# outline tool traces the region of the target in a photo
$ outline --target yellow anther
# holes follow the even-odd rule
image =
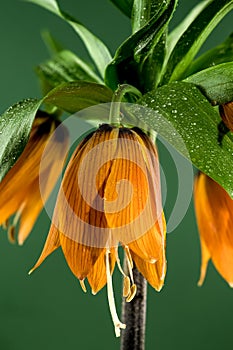
[[[8,239],[11,243],[15,243],[15,226],[12,225],[8,227],[8,232],[7,230],[8,235]]]
[[[133,284],[130,289],[130,293],[128,297],[126,298],[126,302],[130,302],[135,296],[137,291],[137,287],[136,284]]]
[[[3,223],[2,225],[4,229],[7,229],[9,225],[9,219],[6,219]]]
[[[130,285],[130,278],[127,276],[125,276],[123,282],[123,297],[128,297],[128,296],[130,293],[131,286]]]

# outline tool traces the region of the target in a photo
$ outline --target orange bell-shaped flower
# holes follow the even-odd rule
[[[219,109],[220,115],[224,123],[227,127],[229,130],[233,131],[233,102],[229,102],[225,104],[219,106]]]
[[[39,111],[34,121],[28,142],[22,154],[0,183],[0,223],[8,227],[8,234],[11,241],[15,241],[15,227],[20,218],[18,238],[18,242],[21,246],[28,236],[34,225],[36,220],[40,213],[43,207],[43,201],[46,200],[54,187],[59,175],[58,169],[60,170],[68,149],[68,133],[65,127],[60,125],[58,134],[53,132],[60,122],[56,121],[43,112]],[[43,170],[40,166],[43,153],[48,141],[50,141],[50,148],[46,155],[46,162],[43,163]],[[43,177],[43,200],[40,192],[40,175]],[[9,223],[9,217],[15,213],[15,216],[12,224]]]
[[[61,246],[68,264],[75,276],[80,280],[82,287],[85,291],[84,279],[87,278],[94,295],[107,283],[109,305],[115,328],[116,335],[120,336],[120,328],[126,327],[119,320],[115,308],[111,275],[116,262],[124,278],[124,295],[129,302],[134,296],[136,291],[132,270],[133,261],[141,273],[156,290],[160,290],[163,286],[166,270],[165,247],[165,233],[166,227],[162,207],[161,198],[159,164],[157,150],[147,135],[137,128],[131,129],[104,124],[97,130],[85,138],[76,149],[68,165],[60,188],[49,234],[42,253],[33,270],[39,266],[48,255]],[[119,242],[124,249],[128,267],[127,271],[123,271],[118,254],[118,248]]]
[[[207,175],[200,173],[195,182],[194,193],[196,217],[199,230],[202,254],[202,261],[200,278],[198,284],[202,285],[204,281],[209,260],[211,259],[214,265],[223,278],[233,287],[233,236],[232,232],[233,214],[233,201],[225,190]]]

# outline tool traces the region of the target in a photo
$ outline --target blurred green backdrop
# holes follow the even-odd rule
[[[0,239],[0,350],[42,350],[84,349],[91,350],[119,349],[119,339],[115,338],[108,308],[105,289],[93,297],[90,292],[84,295],[77,281],[70,272],[60,250],[55,253],[35,272],[30,277],[26,274],[35,262],[41,250],[51,222],[43,211],[26,244],[22,248],[8,243],[6,234],[2,229]],[[206,281],[202,288],[197,287],[200,261],[199,241],[192,202],[182,222],[173,232],[168,234],[167,248],[168,270],[165,286],[161,292],[157,293],[149,286],[146,341],[146,350],[156,349],[163,350],[177,349],[224,350],[232,348],[233,292],[210,264]],[[49,29],[63,44],[83,57],[87,57],[84,48],[71,29],[59,19],[34,5],[15,0],[1,2],[0,13],[0,43],[1,47],[0,62],[0,111],[2,112],[10,105],[23,98],[40,96],[40,90],[33,71],[34,66],[49,57],[41,38],[40,33],[42,29]],[[64,9],[76,17],[107,43],[113,54],[116,47],[130,34],[130,24],[128,19],[123,15],[107,0],[64,0],[59,2]],[[168,199],[166,208],[167,216],[171,212],[177,191],[177,178],[175,165],[162,145],[161,150],[161,161],[166,178],[168,191]],[[223,41],[232,29],[232,14],[221,23],[208,40],[204,49]],[[180,4],[172,25],[177,23],[199,1],[180,0]],[[119,274],[115,272],[114,277],[116,298],[119,310],[121,298],[121,283]],[[79,133],[87,127],[81,124]]]

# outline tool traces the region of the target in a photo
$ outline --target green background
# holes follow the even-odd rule
[[[33,350],[46,349],[52,350],[73,349],[102,350],[109,349],[119,349],[119,340],[115,338],[108,307],[105,289],[93,297],[89,290],[86,296],[82,291],[78,282],[69,270],[60,250],[52,254],[40,268],[29,277],[27,273],[35,262],[41,250],[48,231],[50,222],[47,214],[43,211],[29,238],[21,248],[8,242],[6,233],[2,230],[0,240],[0,350]],[[181,350],[192,349],[209,350],[219,349],[223,350],[232,348],[233,300],[233,292],[210,264],[206,281],[202,288],[197,287],[200,263],[199,241],[192,202],[182,222],[173,232],[168,234],[167,247],[168,269],[165,286],[159,294],[149,287],[146,340],[146,350],[155,349],[164,350],[177,349]],[[0,62],[0,111],[2,112],[10,105],[23,98],[41,96],[39,86],[32,68],[49,56],[41,39],[40,31],[47,28],[67,47],[83,57],[87,57],[84,48],[71,29],[59,19],[36,6],[19,1],[1,1],[0,14],[0,43],[1,47]],[[130,34],[130,24],[128,19],[123,15],[107,0],[64,0],[59,2],[65,9],[85,24],[108,44],[113,54],[116,47]],[[161,150],[161,161],[167,182],[168,194],[165,211],[169,217],[177,192],[177,179],[175,165],[162,145]],[[232,15],[229,15],[217,28],[206,43],[205,48],[210,47],[224,40],[232,29]],[[182,0],[180,4],[173,25],[183,17],[197,1]],[[114,281],[118,309],[120,309],[121,285],[119,273],[115,270]],[[83,123],[78,133],[87,128]]]

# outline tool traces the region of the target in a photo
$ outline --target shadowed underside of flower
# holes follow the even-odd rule
[[[58,170],[62,165],[68,149],[68,132],[61,124],[59,128],[59,132],[54,132],[59,123],[43,112],[39,111],[33,124],[29,140],[23,152],[17,161],[4,178],[0,184],[0,223],[8,227],[8,236],[11,241],[15,241],[15,228],[20,218],[18,237],[18,242],[21,246],[28,236],[33,227],[35,222],[43,207],[43,200],[48,198],[58,178],[59,174]],[[48,140],[50,140],[50,148],[45,161],[43,162],[43,166],[41,169],[41,159]],[[13,213],[15,216],[12,223],[8,222]],[[42,185],[43,187],[43,199],[42,201],[40,190]]]
[[[124,287],[123,294],[128,302],[133,299],[136,291],[132,270],[133,260],[138,269],[153,287],[158,291],[163,287],[166,269],[165,246],[165,234],[166,226],[161,203],[159,164],[157,150],[147,135],[137,128],[130,129],[114,127],[104,124],[96,131],[85,138],[76,149],[68,165],[60,188],[49,234],[41,255],[32,271],[39,266],[48,255],[61,246],[68,264],[73,273],[80,281],[82,288],[86,291],[84,281],[86,277],[94,295],[107,284],[108,296],[110,309],[115,328],[116,335],[120,336],[120,329],[125,327],[118,318],[115,307],[112,280],[112,273],[116,263],[124,277]],[[123,246],[127,263],[127,271],[123,271],[118,254],[118,244]]]
[[[194,195],[196,216],[200,235],[200,239],[202,254],[202,262],[200,278],[198,284],[198,285],[202,285],[204,281],[209,260],[211,259],[217,270],[228,283],[233,288],[233,236],[232,232],[233,216],[233,202],[227,192],[214,181],[206,175],[201,172],[195,181]]]

